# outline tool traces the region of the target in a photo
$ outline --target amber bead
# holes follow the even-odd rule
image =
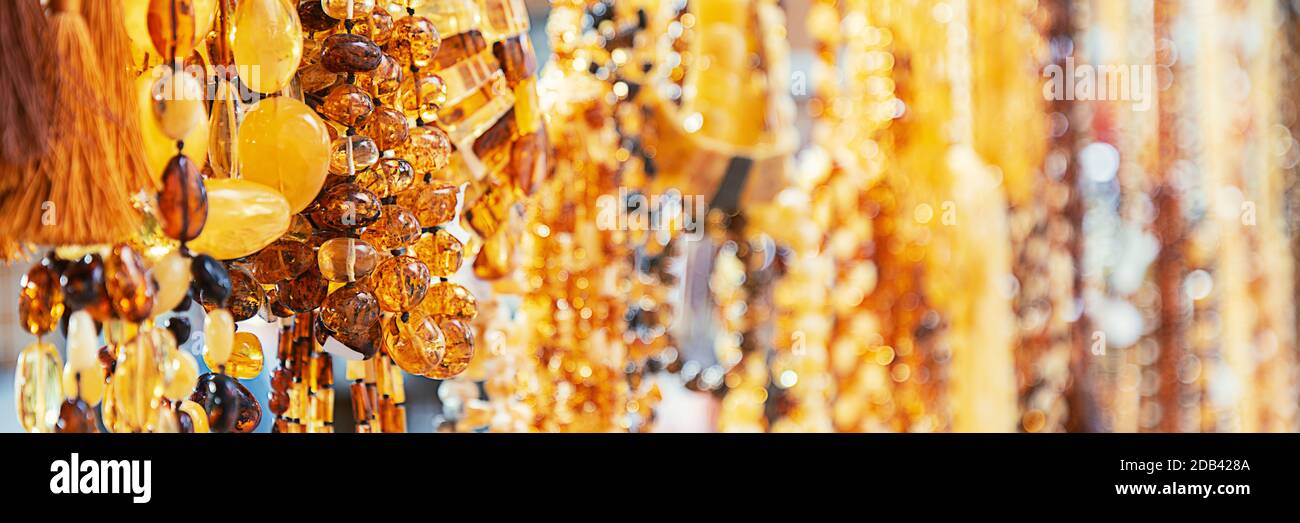
[[[193,257],[191,264],[192,284],[195,296],[206,311],[225,307],[232,292],[232,283],[231,278],[223,263],[208,255],[204,254],[199,254]]]
[[[410,188],[414,182],[415,177],[413,168],[408,161],[398,158],[383,158],[372,168],[357,174],[355,183],[372,192],[379,198],[387,198],[395,195]]]
[[[409,128],[407,118],[402,112],[390,107],[379,107],[362,122],[362,133],[373,138],[379,149],[384,150],[392,150],[403,144],[409,137]]]
[[[52,344],[36,341],[21,351],[15,367],[14,393],[19,424],[28,432],[52,432],[58,419],[59,406],[63,400],[62,377],[63,363],[58,351]]]
[[[422,234],[412,248],[415,256],[426,264],[433,276],[442,277],[448,277],[458,271],[463,261],[463,244],[453,235],[444,229],[439,229],[432,232]]]
[[[99,433],[97,416],[92,406],[80,399],[67,399],[60,408],[58,419],[54,428],[57,433]]]
[[[271,377],[271,388],[268,394],[268,406],[273,415],[279,416],[283,414],[288,410],[290,398],[288,392],[292,379],[288,370],[282,367],[274,370]]]
[[[232,292],[227,307],[236,322],[247,320],[257,315],[263,305],[265,297],[265,291],[248,270],[241,267],[232,267],[229,272],[232,286]]]
[[[459,320],[446,318],[439,321],[439,328],[443,333],[446,349],[442,358],[425,376],[436,379],[446,379],[456,376],[468,368],[474,353],[474,335],[469,325]]]
[[[381,210],[380,218],[366,228],[362,235],[362,239],[381,251],[390,251],[402,248],[410,245],[418,239],[421,233],[420,224],[415,215],[399,205],[384,205]]]
[[[327,297],[321,307],[320,316],[321,321],[332,333],[367,333],[379,319],[381,314],[377,299],[370,293],[353,284],[343,286],[332,293]]]
[[[58,323],[64,312],[64,302],[62,286],[60,284],[60,276],[47,258],[34,265],[22,278],[20,282],[19,314],[21,323],[27,331],[34,335],[41,336],[51,331]]]
[[[330,173],[339,176],[351,176],[358,172],[365,171],[378,162],[381,156],[381,151],[373,139],[364,135],[343,136],[331,144]]]
[[[475,297],[464,287],[457,283],[444,281],[432,284],[420,306],[421,311],[427,314],[465,320],[470,320],[477,316],[477,306]]]
[[[148,318],[152,312],[155,292],[154,283],[148,276],[143,260],[135,250],[126,245],[115,245],[104,260],[105,285],[112,309],[117,316],[131,322],[140,322]]]
[[[164,374],[165,380],[164,397],[170,400],[177,401],[187,398],[192,390],[199,375],[199,369],[197,361],[191,353],[183,350],[170,350],[166,357],[164,365]]]
[[[168,331],[161,329],[140,330],[134,340],[119,347],[115,371],[111,380],[109,389],[105,391],[104,405],[106,427],[115,432],[141,432],[151,430],[157,421],[157,409],[164,396],[166,385],[165,365],[168,353],[177,350],[175,340]],[[114,414],[110,419],[109,410]]]
[[[430,227],[445,223],[455,218],[457,209],[458,191],[456,186],[436,184],[432,186],[416,186],[397,195],[397,203],[408,210],[414,213],[423,227]]]
[[[476,277],[483,280],[495,280],[505,276],[514,270],[514,260],[511,255],[512,235],[504,230],[483,241],[482,245],[473,263],[473,270]]]
[[[541,131],[520,137],[512,146],[510,167],[514,172],[514,182],[517,188],[526,195],[532,194],[545,178],[547,171],[547,152],[548,144],[544,127]]]
[[[178,251],[173,251],[154,262],[149,271],[149,278],[154,282],[156,290],[152,315],[155,316],[176,308],[186,301],[192,280],[191,269],[192,265],[191,260]]]
[[[106,321],[111,316],[111,306],[107,297],[102,258],[97,254],[88,254],[79,259],[68,263],[60,278],[66,311],[87,310],[97,321]]]
[[[367,359],[373,356],[377,352],[382,344],[381,322],[376,321],[367,331],[359,333],[354,333],[342,332],[333,334],[334,339],[358,354],[363,358]]]
[[[194,0],[148,0],[145,18],[153,49],[158,55],[167,58],[182,58],[190,55],[196,42],[196,32],[198,28]]]
[[[415,258],[403,255],[390,258],[379,265],[371,277],[375,296],[378,300],[381,309],[391,312],[409,311],[420,304],[428,291],[431,276],[426,265]]]
[[[299,242],[309,242],[313,234],[313,228],[309,220],[304,216],[300,214],[295,214],[291,219],[289,227],[281,237],[281,239]]]
[[[291,279],[306,271],[313,263],[315,256],[310,245],[303,242],[282,239],[265,248],[252,258],[252,274],[259,283],[269,285],[274,284]]]
[[[355,84],[363,89],[370,95],[387,103],[391,102],[400,88],[406,73],[398,61],[389,55],[385,54],[376,68],[371,71],[357,74],[355,78]]]
[[[369,94],[354,85],[344,83],[331,88],[320,103],[318,110],[322,116],[340,125],[347,126],[356,126],[374,110],[374,104]]]
[[[232,316],[224,309],[218,309],[208,313],[204,327],[204,351],[203,355],[205,363],[212,369],[217,369],[228,361],[233,351],[235,328]]]
[[[432,370],[442,358],[445,351],[445,341],[435,319],[418,311],[394,315],[384,321],[384,343],[386,352],[400,368],[413,374],[423,374]]]
[[[380,254],[369,244],[364,240],[353,238],[336,238],[324,242],[317,251],[319,271],[325,278],[333,282],[353,282],[364,278],[372,272],[380,260]]]
[[[326,31],[335,28],[339,24],[339,20],[328,15],[319,0],[300,0],[297,9],[299,20],[303,29],[312,32]]]
[[[418,16],[408,16],[395,21],[392,39],[388,44],[388,52],[406,67],[422,68],[428,66],[433,60],[441,44],[441,38],[437,30],[431,21],[424,17]]]
[[[320,228],[335,231],[346,231],[366,226],[378,219],[381,205],[378,198],[372,193],[353,183],[341,183],[326,189],[317,201],[315,210],[310,215],[312,221]]]
[[[346,75],[329,71],[324,66],[317,64],[312,64],[302,68],[297,72],[299,84],[304,93],[319,93],[324,91],[337,85],[346,79]]]
[[[234,431],[240,416],[240,407],[241,393],[237,381],[230,377],[223,374],[213,373],[206,373],[199,377],[194,391],[189,399],[201,406],[207,414],[209,427],[212,432],[224,433]]]
[[[411,118],[418,118],[427,121],[433,121],[437,119],[438,112],[447,101],[447,88],[442,78],[435,74],[419,74],[417,75],[409,75],[403,80],[401,92],[402,107],[405,115]]]
[[[379,65],[382,59],[383,53],[379,46],[363,35],[344,33],[340,33],[329,36],[322,44],[320,59],[320,64],[330,71],[338,73],[355,73],[373,70]]]
[[[327,295],[329,282],[320,273],[314,265],[308,270],[291,280],[277,284],[279,291],[279,301],[290,310],[299,313],[310,311],[320,306]]]
[[[257,336],[249,332],[235,332],[231,354],[225,364],[225,373],[238,379],[249,379],[256,378],[260,374],[263,367],[264,357],[261,343]],[[212,363],[208,362],[209,367],[213,368]]]
[[[434,126],[428,125],[414,128],[409,131],[409,137],[405,144],[396,150],[397,155],[408,160],[419,174],[433,173],[433,179],[443,179],[439,172],[446,168],[449,162],[452,149],[450,139],[444,131]]]
[[[182,414],[189,418],[189,432],[194,433],[209,433],[209,420],[207,412],[205,412],[202,406],[191,400],[186,399],[176,402],[175,401],[178,418]]]
[[[353,29],[354,33],[367,36],[377,45],[386,45],[391,39],[394,26],[394,20],[387,10],[380,6],[376,6],[368,16],[356,19]]]
[[[188,342],[192,333],[192,326],[189,319],[183,316],[172,316],[162,321],[161,326],[171,332],[177,341],[179,345],[183,345]]]
[[[177,155],[167,164],[162,177],[162,189],[158,196],[158,214],[164,233],[171,238],[182,241],[194,240],[202,231],[208,215],[208,205],[205,185],[196,165],[184,155]]]
[[[320,0],[324,11],[328,15],[337,19],[355,19],[367,16],[375,7],[376,0]]]

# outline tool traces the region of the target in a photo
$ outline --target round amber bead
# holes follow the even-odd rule
[[[362,135],[354,135],[339,138],[333,142],[330,163],[330,173],[341,176],[351,176],[358,172],[365,171],[378,162],[381,156],[381,152],[375,141],[370,137]]]
[[[249,271],[241,267],[232,267],[229,271],[232,288],[231,297],[228,303],[227,307],[236,322],[247,320],[257,315],[265,301],[265,291]]]
[[[379,219],[367,227],[362,235],[362,239],[368,242],[376,248],[385,251],[396,250],[410,245],[416,241],[421,233],[420,224],[415,215],[398,205],[383,205]]]
[[[352,282],[363,279],[371,273],[380,261],[381,256],[370,244],[363,240],[354,238],[336,238],[323,242],[317,252],[319,270],[324,277],[333,282]]]
[[[33,335],[41,336],[51,331],[58,323],[64,312],[63,292],[59,280],[60,276],[47,259],[35,265],[24,275],[20,282],[19,314],[21,324]]]
[[[350,333],[355,334],[369,332],[371,328],[379,319],[381,314],[377,300],[370,292],[363,290],[359,285],[352,284],[343,286],[327,296],[321,308],[320,315],[321,323],[333,333]]]
[[[448,277],[460,269],[463,261],[463,245],[457,238],[445,229],[437,229],[436,231],[422,234],[412,248],[414,255],[428,266],[432,275],[438,277]]]
[[[408,141],[396,149],[397,156],[407,159],[418,173],[436,173],[447,167],[452,150],[450,139],[444,131],[437,127],[428,125],[410,129]]]
[[[374,295],[378,300],[381,309],[391,312],[399,312],[412,310],[424,300],[429,287],[431,277],[427,266],[414,257],[402,255],[390,258],[379,265],[371,276]]]
[[[372,193],[353,183],[340,183],[330,187],[323,192],[310,216],[312,222],[322,229],[333,231],[347,231],[366,226],[378,219],[381,205],[378,198]]]
[[[429,65],[438,51],[441,44],[441,38],[437,30],[431,21],[424,17],[418,16],[407,16],[395,21],[392,40],[388,44],[387,51],[406,67],[424,68]]]
[[[381,199],[393,196],[410,188],[414,181],[414,170],[408,161],[398,158],[383,158],[371,169],[358,173],[354,181],[360,186],[372,192]]]
[[[422,313],[416,311],[411,313],[394,315],[385,321],[383,334],[385,350],[397,365],[407,372],[419,375],[432,371],[441,360],[446,349],[442,333],[435,319]]]
[[[476,299],[467,289],[458,283],[445,281],[432,284],[420,306],[421,311],[431,315],[471,321],[477,314]]]
[[[446,349],[442,358],[425,376],[436,379],[447,379],[455,376],[465,371],[469,366],[474,354],[474,335],[469,325],[462,321],[445,317],[439,323],[439,327],[443,334]]]
[[[392,150],[403,144],[409,137],[409,128],[406,116],[400,111],[391,107],[380,107],[370,114],[362,123],[361,131],[364,135],[372,137],[380,150]]]
[[[318,109],[322,116],[340,125],[351,127],[356,126],[374,110],[374,105],[370,95],[354,85],[345,83],[337,85],[329,90]]]
[[[436,185],[432,186],[418,185],[397,195],[397,203],[415,214],[422,226],[431,227],[445,223],[455,218],[456,214],[458,195],[458,188],[452,185]]]

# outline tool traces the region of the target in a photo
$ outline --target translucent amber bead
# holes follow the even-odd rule
[[[184,242],[192,240],[202,232],[208,215],[208,204],[205,184],[194,163],[183,155],[177,155],[167,164],[162,179],[162,189],[158,196],[158,212],[164,233],[170,237]]]
[[[375,0],[321,0],[324,12],[331,17],[342,20],[345,19],[349,20],[363,17],[369,14],[375,7]]]
[[[396,149],[396,155],[409,161],[418,173],[435,173],[435,178],[439,178],[437,174],[448,166],[452,150],[450,140],[446,133],[437,127],[428,125],[412,128],[409,132],[409,138],[405,143]]]
[[[430,227],[445,223],[455,218],[457,206],[457,197],[458,189],[451,185],[435,185],[431,186],[418,186],[398,194],[397,199],[398,204],[414,213],[423,227]]]
[[[114,313],[119,317],[132,322],[139,322],[148,318],[153,308],[154,292],[153,282],[148,278],[143,259],[130,246],[118,244],[113,247],[108,256],[104,258],[106,290]]]
[[[261,284],[274,284],[291,279],[306,271],[313,263],[315,256],[310,245],[304,242],[289,240],[280,240],[275,242],[261,251],[251,259],[254,278]]]
[[[446,102],[447,98],[447,88],[441,77],[435,74],[420,74],[418,75],[408,75],[402,85],[402,107],[405,115],[411,118],[418,118],[428,122],[437,120],[439,111]]]
[[[232,287],[231,297],[226,307],[230,312],[235,322],[247,320],[257,315],[265,301],[265,292],[263,288],[255,279],[249,271],[241,267],[232,267],[229,271]]]
[[[370,11],[369,16],[357,18],[353,30],[357,34],[368,36],[376,45],[386,45],[391,39],[394,26],[394,18],[382,7],[378,6]]]
[[[228,271],[222,263],[214,258],[205,254],[198,254],[192,259],[191,268],[195,298],[203,305],[204,309],[210,311],[214,309],[224,307],[228,302],[233,286]]]
[[[421,375],[432,370],[442,358],[445,351],[445,343],[442,333],[434,319],[422,313],[416,311],[405,315],[394,315],[385,321],[383,334],[386,352],[400,368],[413,374]]]
[[[154,120],[159,130],[167,137],[174,141],[186,139],[194,128],[206,124],[207,116],[204,104],[204,89],[197,79],[183,71],[177,71],[170,67],[163,66],[152,70],[158,75],[151,87],[150,96],[150,106]]]
[[[240,1],[235,10],[230,35],[230,49],[236,64],[251,71],[247,78],[241,78],[245,85],[260,93],[272,93],[280,91],[291,81],[301,61],[303,32],[295,7],[289,1]]]
[[[83,372],[77,372],[70,364],[65,364],[63,368],[62,383],[62,389],[67,399],[80,399],[93,406],[99,403],[103,396],[105,385],[105,376],[96,368]]]
[[[346,75],[329,71],[323,66],[319,64],[306,65],[298,71],[298,77],[299,85],[304,92],[309,94],[322,92],[337,85],[346,79]]]
[[[379,66],[382,59],[383,53],[379,46],[363,35],[346,33],[337,33],[326,38],[321,47],[320,64],[330,71],[338,73],[357,73],[372,70]]]
[[[361,132],[367,136],[373,137],[380,150],[392,150],[404,143],[409,137],[409,129],[406,116],[400,111],[390,107],[379,107],[363,122]]]
[[[441,43],[441,38],[433,23],[423,16],[408,16],[397,20],[394,27],[392,40],[388,44],[388,52],[406,67],[424,68],[429,65],[438,51]]]
[[[423,301],[428,290],[431,276],[426,265],[415,258],[403,255],[390,258],[379,265],[371,277],[375,296],[378,300],[381,309],[391,312],[399,312],[411,310]]]
[[[354,182],[360,186],[372,192],[379,198],[388,198],[408,189],[414,184],[414,170],[408,161],[398,158],[383,158],[372,168],[357,174]]]
[[[513,259],[511,255],[511,235],[503,231],[492,236],[484,241],[480,250],[474,261],[473,266],[475,276],[484,280],[495,280],[503,277],[513,271]]]
[[[475,297],[464,287],[454,282],[444,281],[432,284],[420,306],[420,310],[430,315],[466,320],[472,320],[477,314],[477,306]]]
[[[347,231],[368,225],[378,219],[381,205],[378,198],[372,193],[355,184],[349,183],[341,183],[326,189],[318,200],[316,208],[310,215],[312,222],[324,230]]]
[[[106,293],[102,258],[97,254],[88,254],[79,259],[68,263],[61,276],[60,281],[64,298],[65,310],[87,310],[97,321],[107,321],[111,313],[111,308]]]
[[[375,141],[367,136],[359,135],[341,137],[333,142],[330,163],[330,173],[341,176],[351,176],[358,172],[367,170],[380,160],[381,152]]]
[[[428,266],[432,275],[439,277],[448,277],[458,271],[462,264],[463,258],[463,244],[453,235],[444,229],[439,229],[433,232],[422,234],[413,247],[414,255]]]
[[[191,261],[178,251],[172,251],[156,261],[149,271],[149,276],[154,282],[156,286],[154,305],[151,315],[155,316],[173,309],[185,298],[191,284]]]
[[[178,412],[184,413],[190,418],[192,431],[194,433],[209,433],[209,418],[207,413],[201,405],[188,399],[185,399],[180,401],[177,407]]]
[[[351,127],[356,126],[374,110],[374,104],[369,94],[354,85],[344,83],[331,88],[322,101],[318,109],[322,116],[340,125]]]
[[[298,2],[297,11],[300,22],[304,30],[314,32],[327,31],[333,29],[338,26],[339,20],[326,13],[320,1],[312,0],[303,0]]]
[[[361,237],[373,246],[382,251],[390,251],[409,246],[417,240],[421,233],[420,224],[415,215],[398,205],[383,205],[379,219],[367,227]]]
[[[377,299],[370,293],[355,285],[346,285],[327,296],[320,310],[320,320],[332,333],[367,333],[375,323],[379,321],[380,313]]]
[[[293,279],[278,284],[280,303],[293,312],[301,313],[315,309],[321,305],[327,295],[329,282],[320,273],[316,267],[312,266],[307,271]]]
[[[323,277],[333,282],[353,282],[364,278],[371,273],[380,260],[380,254],[364,240],[352,238],[336,238],[327,241],[321,245],[317,252],[319,269]]]
[[[15,369],[14,389],[19,423],[27,432],[52,432],[57,424],[60,406],[64,399],[61,375],[63,364],[56,348],[49,343],[35,342],[24,349],[19,355]]]
[[[73,398],[65,401],[61,404],[57,421],[54,428],[54,432],[63,433],[98,433],[98,418],[92,406],[80,399]]]
[[[93,373],[99,366],[97,358],[99,346],[98,337],[94,321],[86,311],[77,311],[71,314],[66,331],[68,362],[75,372]],[[118,340],[112,340],[109,344],[117,344]]]
[[[271,389],[268,394],[268,406],[271,413],[277,416],[283,415],[288,409],[290,400],[288,393],[292,378],[288,370],[281,367],[276,369],[272,372],[271,383]]]
[[[224,373],[238,379],[252,379],[260,375],[263,365],[264,357],[261,343],[257,336],[249,332],[240,332],[234,334],[232,346],[233,348],[225,364]],[[205,363],[212,369],[219,369],[221,364],[209,360],[208,353],[205,353]]]
[[[208,313],[205,323],[204,334],[204,361],[214,370],[227,363],[232,354],[235,331],[234,321],[230,313],[223,309],[217,309]]]
[[[209,206],[209,219],[201,234],[196,237],[190,245],[192,250],[209,254],[219,259],[235,259],[250,255],[269,245],[283,234],[289,225],[291,208],[287,199],[278,191],[269,186],[245,179],[224,178],[207,180],[207,191]]]
[[[181,350],[174,350],[169,353],[164,368],[165,383],[164,397],[173,401],[183,400],[189,396],[195,385],[199,374],[199,368],[196,358],[188,352]]]
[[[60,276],[47,260],[42,260],[31,268],[22,278],[20,282],[19,314],[22,325],[33,335],[41,336],[51,331],[58,323],[64,312],[63,292],[59,280]]]
[[[307,207],[321,190],[329,165],[330,140],[328,126],[313,110],[298,100],[283,96],[262,100],[247,112],[239,130],[239,149],[240,171],[244,179],[266,185],[280,192],[288,202],[291,213],[298,213]]]
[[[380,322],[375,322],[368,331],[360,333],[352,333],[348,332],[334,333],[333,339],[345,346],[350,351],[359,354],[361,358],[366,359],[370,358],[377,352],[382,344],[382,339]],[[345,354],[338,354],[347,359],[358,359],[354,357],[350,357]]]
[[[474,354],[474,337],[473,332],[468,325],[460,320],[446,318],[439,321],[439,327],[443,334],[446,347],[443,357],[433,369],[424,375],[436,379],[447,379],[455,376],[467,369]]]
[[[371,71],[357,74],[355,84],[363,89],[369,94],[375,98],[382,100],[386,103],[390,103],[401,86],[405,73],[400,64],[389,55],[385,54],[376,68]]]
[[[183,58],[189,56],[193,51],[196,40],[197,27],[194,0],[147,0],[148,6],[145,19],[153,49],[159,56],[170,58]]]
[[[120,347],[110,387],[105,393],[105,409],[112,405],[115,412],[113,425],[108,427],[115,432],[146,432],[156,420],[156,412],[165,391],[165,380],[163,371],[166,355],[177,348],[174,340],[168,331],[160,329],[141,330],[133,341]]]
[[[208,425],[212,432],[225,433],[234,431],[240,416],[240,405],[241,395],[237,381],[223,374],[213,373],[206,373],[199,377],[196,387],[189,400],[199,405],[207,415]]]

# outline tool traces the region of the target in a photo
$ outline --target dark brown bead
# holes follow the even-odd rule
[[[84,401],[79,399],[67,399],[60,408],[59,416],[55,426],[55,431],[59,433],[95,433],[99,432],[97,416],[93,408]]]
[[[195,164],[184,155],[177,155],[167,164],[162,177],[162,189],[158,196],[158,214],[164,233],[171,238],[182,241],[192,240],[200,234],[204,227],[208,213],[208,205],[205,184]]]
[[[201,405],[208,414],[210,431],[218,433],[233,432],[240,417],[241,386],[232,378],[223,374],[209,372],[200,376],[197,382],[195,390],[189,399]]]
[[[231,298],[228,303],[227,308],[236,322],[247,320],[257,315],[261,308],[265,299],[265,292],[261,285],[257,282],[249,271],[241,267],[231,267],[229,271],[232,288]]]
[[[379,218],[381,207],[379,199],[372,193],[353,183],[341,183],[328,188],[316,201],[317,207],[310,215],[312,222],[321,228],[334,231],[346,231],[366,226]]]
[[[323,302],[319,316],[323,325],[335,333],[363,333],[368,332],[374,323],[378,322],[381,314],[376,297],[354,284],[348,284],[334,291]]]
[[[262,414],[260,402],[257,399],[249,390],[236,380],[235,384],[239,397],[239,405],[237,418],[235,423],[234,432],[241,433],[252,433],[260,423]]]
[[[379,46],[366,37],[358,34],[340,33],[326,38],[322,45],[321,58],[320,62],[327,70],[338,73],[356,73],[370,71],[378,67],[383,57],[383,53]]]
[[[294,312],[305,312],[315,309],[321,305],[328,293],[328,281],[321,274],[314,266],[291,280],[277,284],[279,291],[279,300],[285,307]]]
[[[193,258],[191,265],[192,281],[192,292],[206,311],[210,312],[215,309],[226,307],[232,290],[232,285],[229,273],[224,264],[209,255],[199,254]]]
[[[24,276],[20,283],[19,313],[21,325],[30,333],[38,336],[49,332],[57,326],[63,314],[65,306],[59,272],[49,263],[43,260],[31,268]]]
[[[345,332],[332,334],[335,338],[344,345],[361,354],[364,359],[368,359],[376,354],[382,345],[382,338],[380,322],[376,321],[366,331],[358,333],[349,333]]]
[[[85,309],[98,321],[105,321],[111,318],[111,306],[108,301],[104,275],[104,267],[101,257],[97,254],[88,254],[80,259],[69,263],[60,278],[60,282],[67,311],[63,317],[68,317],[70,312]]]
[[[252,257],[251,261],[253,277],[260,283],[270,285],[291,279],[306,271],[309,267],[315,264],[315,255],[310,244],[289,240],[278,240],[271,245],[265,248]]]
[[[334,28],[339,24],[339,20],[331,17],[324,11],[320,0],[301,0],[298,5],[297,9],[299,20],[303,29],[312,32],[329,30]]]

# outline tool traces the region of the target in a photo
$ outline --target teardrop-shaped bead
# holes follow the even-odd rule
[[[464,322],[456,319],[444,318],[439,323],[439,328],[443,334],[446,348],[442,359],[425,376],[435,379],[447,379],[455,376],[465,371],[469,366],[474,354],[474,335],[472,329]]]
[[[206,414],[209,428],[212,432],[223,433],[233,432],[240,417],[240,403],[241,395],[237,381],[227,375],[209,372],[199,377],[194,391],[188,399],[199,405]]]
[[[224,308],[228,302],[233,286],[229,273],[224,264],[209,255],[199,254],[192,257],[191,266],[192,285],[195,297],[205,309],[209,311],[219,308]]]
[[[59,272],[54,269],[49,259],[44,259],[31,267],[20,281],[19,315],[21,323],[27,331],[34,335],[40,336],[49,332],[56,326],[63,315],[65,306]]]
[[[371,273],[378,264],[381,258],[379,254],[370,244],[363,240],[354,238],[336,238],[327,241],[321,245],[317,252],[319,269],[323,277],[333,282],[353,282],[364,278]]]
[[[20,352],[15,369],[14,389],[18,419],[23,429],[29,432],[53,432],[58,420],[60,406],[64,400],[62,385],[62,362],[57,350],[52,344],[41,342],[34,342]]]
[[[183,155],[177,155],[167,164],[162,179],[162,190],[158,196],[158,211],[163,230],[167,236],[183,242],[193,240],[202,232],[208,213],[206,190],[202,177],[193,162]]]
[[[231,267],[229,273],[231,280],[232,292],[226,308],[229,310],[235,322],[243,321],[256,316],[261,309],[265,299],[265,291],[248,270],[241,267]]]
[[[390,258],[379,265],[371,276],[373,291],[381,309],[391,312],[409,311],[419,305],[428,291],[431,277],[425,264],[413,257],[403,255]]]
[[[287,1],[240,1],[237,6],[234,14],[230,37],[230,47],[235,63],[251,71],[247,78],[241,78],[247,86],[260,93],[272,93],[280,91],[291,81],[301,61],[303,34],[296,8]]]
[[[416,216],[399,205],[384,205],[381,210],[380,218],[366,228],[362,235],[362,239],[381,251],[391,251],[411,245],[419,238],[421,231],[421,225]]]
[[[422,234],[412,248],[414,255],[428,266],[432,275],[438,277],[448,277],[458,271],[463,261],[463,245],[457,238],[445,229],[439,229],[432,232]]]
[[[361,34],[339,33],[329,36],[322,44],[320,59],[320,64],[328,70],[337,73],[357,73],[372,70],[379,66],[382,60],[383,53],[379,46]]]

